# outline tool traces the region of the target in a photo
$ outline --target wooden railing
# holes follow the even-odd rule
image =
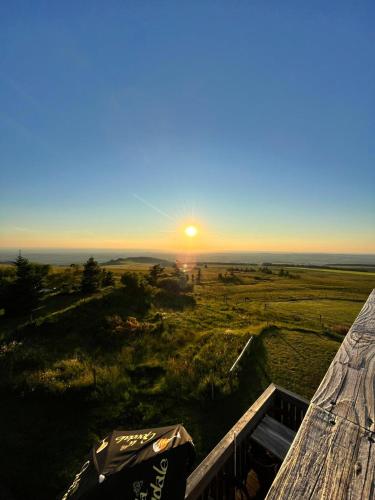
[[[343,500],[374,500],[375,494],[375,289],[368,299],[344,340],[312,400],[305,418],[267,496],[267,500],[297,500],[310,499]]]
[[[245,477],[249,469],[249,449],[251,434],[266,414],[294,430],[298,429],[303,419],[309,403],[297,395],[278,386],[271,384],[211,452],[192,473],[188,479],[185,500],[199,500],[218,499],[233,500],[235,496],[236,483]]]
[[[235,500],[236,484],[244,478],[249,468],[249,450],[251,435],[264,417],[268,415],[298,433],[267,495],[267,500],[302,500],[306,498],[334,500],[371,500],[375,498],[375,289],[368,299],[344,340],[309,406],[306,400],[272,383],[188,478],[185,500]]]
[[[277,388],[272,406],[268,412],[268,414],[278,421],[294,431],[298,430],[306,413],[309,402],[300,396],[280,387],[276,386]]]

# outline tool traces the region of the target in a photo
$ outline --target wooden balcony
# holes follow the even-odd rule
[[[270,500],[302,500],[306,499],[345,500],[371,500],[375,498],[375,311],[375,289],[366,302],[339,349],[310,404],[299,396],[272,384],[264,392],[188,478],[185,500],[236,500],[249,498],[249,473],[255,470],[260,477],[264,470],[263,482],[255,497]]]
[[[221,499],[230,500],[235,498],[236,492],[241,490],[245,484],[249,470],[254,466],[254,454],[253,450],[262,447],[273,455],[275,459],[271,464],[277,466],[281,463],[303,419],[308,407],[308,402],[297,395],[278,386],[271,384],[257,400],[193,472],[188,479],[185,500],[196,500]]]

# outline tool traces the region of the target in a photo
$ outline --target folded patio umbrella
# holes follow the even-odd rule
[[[167,427],[127,431],[116,430],[93,447],[88,457],[61,500],[118,500],[179,500],[184,498],[187,476],[191,469],[195,454],[192,439],[181,424]]]

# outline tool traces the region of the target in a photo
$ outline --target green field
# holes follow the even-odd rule
[[[141,428],[182,421],[195,440],[199,459],[208,452],[271,381],[308,398],[312,396],[346,333],[375,284],[375,273],[367,272],[315,269],[289,268],[290,276],[279,276],[280,267],[270,266],[272,274],[262,272],[258,266],[237,266],[231,275],[227,265],[201,265],[201,285],[194,284],[194,291],[168,306],[155,301],[149,310],[140,313],[118,283],[121,273],[131,269],[144,274],[148,273],[149,265],[129,264],[109,267],[116,275],[117,284],[86,298],[76,294],[48,294],[32,318],[7,319],[0,316],[0,346],[2,408],[0,421],[3,431],[0,475],[2,483],[19,499],[35,498],[42,499],[52,498],[64,487],[78,468],[93,442],[115,427]],[[232,381],[227,373],[250,335],[254,335],[249,354],[241,361],[241,368]],[[218,280],[218,274],[230,276],[226,284]],[[187,267],[190,278],[196,269]],[[32,464],[37,464],[37,475]]]

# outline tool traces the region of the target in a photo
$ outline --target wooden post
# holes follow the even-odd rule
[[[230,369],[229,372],[230,376],[233,373],[237,366],[240,360],[250,345],[253,339],[253,336],[251,335],[241,352]]]

